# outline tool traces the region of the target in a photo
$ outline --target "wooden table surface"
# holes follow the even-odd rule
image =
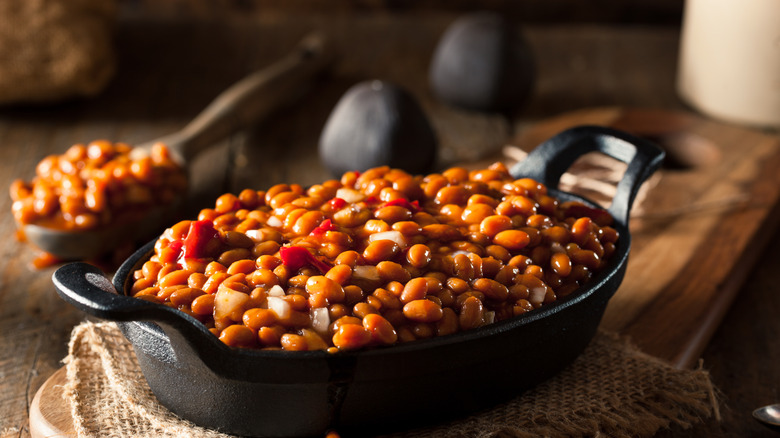
[[[0,108],[0,187],[8,187],[14,178],[31,179],[36,163],[48,154],[60,153],[72,144],[103,138],[136,144],[180,129],[226,87],[248,73],[279,58],[307,32],[319,28],[333,37],[340,55],[329,76],[294,105],[216,145],[194,165],[196,199],[192,212],[209,203],[219,194],[248,187],[263,188],[278,182],[314,183],[329,177],[315,155],[318,136],[331,108],[349,86],[364,79],[387,79],[403,85],[419,98],[425,109],[436,113],[436,126],[464,125],[481,135],[452,143],[452,148],[469,148],[483,142],[490,147],[538,122],[575,109],[610,106],[686,109],[674,90],[679,32],[678,25],[563,22],[528,23],[525,28],[536,58],[538,75],[533,97],[509,122],[494,116],[467,116],[443,109],[432,97],[425,78],[431,53],[443,30],[462,10],[368,11],[285,15],[256,9],[225,11],[213,6],[183,10],[128,2],[121,8],[115,36],[119,71],[107,90],[95,98],[45,106]],[[750,418],[753,407],[780,400],[780,319],[779,253],[780,237],[774,224],[761,233],[768,243],[702,356],[702,366],[710,372],[721,397],[722,421],[706,420],[692,430],[663,430],[659,436],[770,436],[770,432]],[[37,254],[30,246],[16,240],[10,199],[6,193],[0,201],[0,253],[5,261],[0,269],[0,437],[28,437],[27,408],[40,385],[63,364],[71,328],[85,317],[57,297],[49,279],[54,268],[36,269],[30,266]],[[460,137],[459,132],[449,132],[447,138]]]

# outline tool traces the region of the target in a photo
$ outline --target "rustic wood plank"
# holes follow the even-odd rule
[[[608,306],[602,322],[602,328],[630,335],[643,351],[682,367],[694,366],[763,248],[763,244],[776,228],[780,197],[780,139],[757,131],[724,124],[678,112],[606,108],[568,113],[539,124],[519,137],[517,143],[527,148],[563,129],[581,124],[595,123],[658,139],[664,147],[665,138],[680,138],[684,133],[692,146],[700,147],[705,144],[717,151],[715,162],[683,169],[663,168],[660,180],[648,193],[640,206],[641,212],[630,222],[633,244],[625,279]]]
[[[7,186],[15,176],[30,177],[37,161],[47,154],[60,152],[70,144],[104,136],[135,143],[169,133],[183,126],[219,92],[250,71],[279,56],[309,29],[320,28],[331,30],[337,42],[347,49],[327,84],[308,96],[305,106],[294,107],[257,126],[222,143],[199,164],[203,197],[190,207],[195,210],[224,191],[291,181],[307,184],[320,181],[327,176],[313,155],[319,132],[333,104],[349,86],[363,79],[380,78],[397,81],[416,93],[440,130],[466,118],[476,139],[505,137],[490,116],[449,114],[429,94],[424,78],[428,59],[441,31],[467,7],[461,2],[449,3],[439,11],[428,4],[357,2],[344,9],[297,15],[291,20],[280,8],[269,13],[262,2],[238,2],[231,11],[216,2],[187,0],[170,2],[124,2],[117,35],[121,69],[109,88],[95,99],[65,103],[46,108],[0,109],[0,137],[5,158],[0,161],[0,185]],[[539,77],[534,95],[505,129],[511,135],[557,114],[579,108],[610,105],[682,108],[673,88],[679,30],[675,27],[606,27],[591,24],[580,25],[528,25],[526,31],[537,57]],[[0,436],[27,437],[25,411],[33,393],[63,357],[70,327],[83,317],[55,298],[48,278],[52,270],[34,271],[28,266],[34,255],[26,246],[13,240],[14,226],[10,215],[0,215],[1,254],[5,259],[0,271],[0,347],[0,375]],[[716,350],[705,352],[705,365],[712,364],[716,386],[728,393],[735,408],[746,409],[741,400],[769,400],[778,395],[765,382],[777,380],[776,373],[756,371],[780,359],[770,336],[778,331],[772,311],[776,310],[776,274],[759,265],[758,273],[747,276],[764,279],[747,285],[736,304],[739,312],[725,322],[745,335],[724,330],[715,334]],[[734,411],[727,417],[729,436],[759,433]],[[552,22],[563,13],[560,2],[547,2],[536,18]],[[712,181],[703,179],[673,202],[706,193]],[[751,244],[732,237],[724,230],[723,237],[734,251]],[[238,159],[236,171],[227,176],[220,172],[233,156]],[[776,264],[776,251],[760,253],[763,264]],[[753,221],[751,210],[732,216],[734,222]],[[606,1],[624,12],[600,11],[605,19],[627,14],[626,9]],[[516,12],[540,5],[538,1],[514,7]],[[8,197],[0,197],[0,208],[11,209]],[[672,435],[705,436],[693,430]],[[766,193],[773,188],[755,186],[756,193]],[[734,357],[745,358],[739,365],[728,359]],[[487,7],[500,6],[500,2],[487,2]],[[742,336],[757,342],[744,342]]]

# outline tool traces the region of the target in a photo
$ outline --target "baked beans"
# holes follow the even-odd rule
[[[64,154],[48,156],[37,164],[35,177],[29,183],[17,178],[10,186],[13,216],[20,225],[31,224],[63,230],[87,230],[101,227],[120,219],[130,222],[154,206],[170,204],[180,192],[186,188],[187,181],[185,171],[172,158],[169,149],[161,143],[155,144],[148,155],[138,156],[131,154],[132,148],[126,144],[100,140],[85,144],[77,144],[70,147]]]
[[[576,202],[562,202],[549,196],[545,186],[527,178],[514,180],[502,163],[475,172],[455,167],[438,174],[415,176],[387,167],[345,173],[340,180],[330,180],[305,190],[297,185],[278,184],[265,191],[243,190],[239,195],[225,194],[218,198],[214,208],[202,210],[197,219],[178,222],[162,234],[149,261],[134,273],[133,296],[175,307],[197,318],[227,345],[244,348],[337,351],[389,345],[468,330],[526,313],[574,292],[600,270],[614,250],[618,235],[607,212]]]

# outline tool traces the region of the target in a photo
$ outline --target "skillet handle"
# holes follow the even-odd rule
[[[74,262],[62,266],[53,273],[52,280],[61,298],[75,307],[93,316],[114,321],[147,321],[155,323],[165,333],[165,348],[155,354],[170,355],[165,359],[178,366],[192,368],[194,372],[203,372],[206,367],[223,376],[228,377],[238,369],[246,369],[252,372],[244,361],[231,353],[231,349],[211,334],[205,326],[190,316],[173,308],[120,294],[100,269],[84,262]]]
[[[150,302],[129,297],[119,294],[110,281],[99,268],[84,262],[73,262],[65,265],[57,269],[52,276],[52,280],[61,298],[70,304],[82,311],[98,318],[116,321],[123,321],[138,320],[143,315],[146,320],[151,316],[157,317],[160,312],[166,313],[161,307]]]
[[[618,223],[627,226],[631,208],[640,187],[660,166],[666,154],[661,148],[649,141],[614,129],[598,126],[579,126],[564,131],[546,141],[538,146],[522,161],[513,166],[510,172],[514,178],[528,177],[537,180],[550,188],[557,189],[562,175],[567,171],[576,160],[587,153],[597,151],[629,165],[616,188],[616,193],[608,210]]]
[[[84,262],[74,262],[62,266],[53,273],[52,280],[60,297],[65,301],[82,311],[98,318],[116,321],[148,321],[156,323],[164,330],[174,348],[181,355],[181,348],[187,348],[198,353],[213,356],[214,349],[226,348],[223,344],[195,319],[173,308],[128,296],[118,293],[110,281],[99,268]],[[194,341],[183,341],[188,338]]]

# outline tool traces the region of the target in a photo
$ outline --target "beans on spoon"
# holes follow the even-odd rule
[[[125,144],[100,141],[74,146],[60,156],[47,157],[38,165],[36,178],[31,182],[15,181],[11,188],[14,215],[25,239],[45,252],[61,260],[91,259],[114,250],[122,243],[152,236],[182,201],[187,163],[200,153],[234,131],[266,116],[272,111],[299,97],[333,59],[332,47],[323,35],[316,33],[304,38],[291,53],[269,66],[249,75],[223,92],[193,120],[180,131],[154,141],[132,148]]]

